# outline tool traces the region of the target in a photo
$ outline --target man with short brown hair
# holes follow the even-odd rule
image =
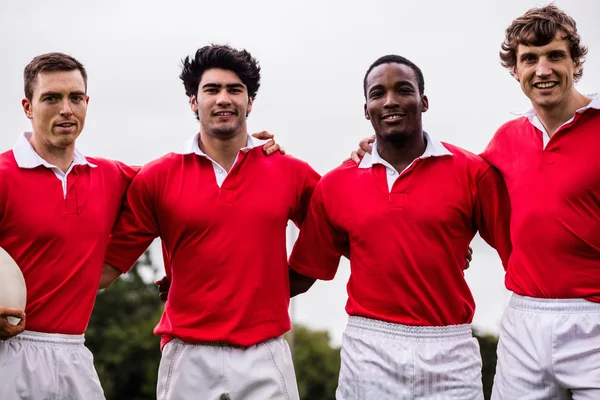
[[[23,110],[32,123],[32,131],[21,134],[12,150],[0,154],[0,246],[6,250],[21,268],[27,287],[26,321],[17,330],[3,323],[0,329],[0,399],[45,399],[102,400],[104,396],[89,350],[84,346],[84,335],[93,307],[101,275],[103,260],[110,232],[120,209],[125,191],[136,170],[121,163],[99,158],[85,158],[74,146],[84,127],[89,99],[87,95],[87,75],[82,64],[72,57],[61,53],[49,53],[35,57],[26,67],[24,73],[25,97],[22,101]]]
[[[500,55],[502,63],[519,82],[523,92],[530,99],[532,107],[519,118],[508,122],[499,129],[482,155],[489,162],[501,171],[510,193],[512,209],[511,234],[513,249],[506,275],[506,287],[514,293],[503,318],[498,349],[498,362],[492,398],[497,399],[600,399],[600,172],[597,159],[600,152],[600,96],[596,94],[585,96],[574,87],[582,73],[582,67],[587,50],[581,43],[574,19],[553,5],[528,10],[508,27]]]

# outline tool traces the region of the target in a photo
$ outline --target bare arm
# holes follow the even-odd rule
[[[120,270],[104,262],[103,266],[99,285],[99,289],[104,289],[111,285],[122,273]]]
[[[312,278],[308,277],[297,272],[290,268],[289,270],[290,292],[290,298],[300,294],[304,293],[310,289],[316,280]]]

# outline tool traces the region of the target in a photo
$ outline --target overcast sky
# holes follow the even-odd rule
[[[54,50],[67,53],[82,61],[88,70],[90,100],[86,126],[77,146],[87,155],[101,156],[139,165],[181,147],[182,143],[199,129],[178,77],[181,59],[207,43],[228,44],[249,50],[261,63],[262,83],[249,120],[250,131],[269,130],[292,155],[308,161],[318,172],[325,173],[340,164],[363,137],[371,135],[373,130],[363,115],[362,75],[378,56],[395,52],[412,60],[423,70],[430,109],[424,116],[424,127],[432,136],[480,153],[498,127],[529,105],[517,82],[499,65],[498,52],[507,25],[529,8],[547,3],[526,0],[388,1],[246,1],[86,1],[0,0],[0,106],[3,128],[0,137],[0,150],[10,149],[20,133],[31,128],[21,109],[23,68],[36,55]],[[475,257],[467,276],[478,306],[474,325],[487,332],[496,333],[509,294],[503,287],[503,271],[496,253],[479,239],[474,240]],[[344,261],[334,282],[321,282],[295,302],[295,319],[315,328],[329,329],[334,342],[339,344],[347,317],[343,309],[346,299],[345,286],[349,275],[348,264]],[[576,19],[584,43],[590,48],[579,89],[585,93],[596,92],[600,83],[600,25],[600,2],[593,0],[567,0],[554,2]],[[161,263],[160,249],[154,244],[154,262]]]

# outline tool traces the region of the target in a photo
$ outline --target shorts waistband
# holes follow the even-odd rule
[[[346,331],[365,334],[365,331],[392,339],[396,339],[405,341],[424,342],[435,342],[459,340],[472,338],[472,332],[471,325],[467,324],[443,326],[412,326],[392,323],[363,317],[354,316],[350,316]]]
[[[19,341],[41,343],[51,344],[58,345],[83,345],[85,341],[84,334],[76,335],[58,334],[50,333],[46,333],[31,331],[26,330],[20,334],[8,340],[11,341]]]
[[[557,299],[535,298],[513,294],[510,300],[509,307],[527,311],[550,313],[596,312],[600,312],[600,303],[595,303],[581,298],[563,299]]]
[[[245,346],[233,344],[227,342],[221,341],[208,341],[190,342],[186,342],[181,340],[177,338],[173,339],[173,341],[181,344],[192,346],[202,346],[215,347],[228,348],[243,349],[247,349],[258,345],[275,341],[283,339],[283,336],[279,336],[274,338],[263,341],[255,344],[256,345]]]

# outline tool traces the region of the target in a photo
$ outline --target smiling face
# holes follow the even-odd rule
[[[575,92],[574,83],[574,75],[576,71],[576,65],[570,55],[569,44],[564,38],[564,33],[558,32],[555,38],[545,46],[531,46],[519,44],[516,53],[516,65],[514,69],[514,76],[518,80],[523,91],[534,105],[548,109],[565,106]]]
[[[36,77],[31,99],[22,99],[22,105],[26,115],[32,122],[33,140],[40,145],[49,148],[63,148],[74,147],[75,141],[80,134],[84,126],[89,98],[86,94],[86,88],[84,80],[79,70],[71,70],[69,71],[41,72]]]
[[[198,86],[198,95],[191,95],[191,106],[193,111],[199,115],[202,131],[210,135],[223,138],[232,137],[238,134],[246,134],[246,118],[252,108],[252,100],[248,95],[247,88],[235,72],[217,68],[205,70]]]
[[[428,110],[428,100],[426,96],[420,94],[417,77],[413,69],[407,65],[398,63],[386,63],[373,68],[366,80],[366,92],[365,117],[370,120],[377,136],[392,141],[405,141],[410,135],[419,134],[422,130],[422,113]]]

